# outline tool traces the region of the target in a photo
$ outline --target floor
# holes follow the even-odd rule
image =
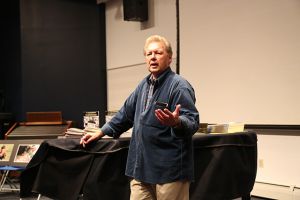
[[[0,192],[0,199],[3,200],[20,200],[19,193],[15,192]],[[252,197],[251,196],[251,200],[265,200],[264,198]],[[21,200],[36,200],[37,198],[38,197],[34,197],[30,198],[24,198]],[[42,196],[40,199],[41,200],[52,200],[52,199],[45,197]],[[234,199],[237,200],[241,200],[239,197],[238,199]]]
[[[17,191],[6,191],[8,190],[0,192],[0,200],[20,200],[19,192]],[[5,183],[4,188],[11,188],[9,187],[15,188],[19,188],[19,182],[18,178],[13,178],[15,179],[10,179],[10,184],[6,184]],[[38,195],[35,196],[26,198],[22,198],[22,200],[36,200],[38,199]],[[251,197],[251,200],[268,200],[264,198],[255,197]],[[40,200],[54,200],[47,197],[42,196],[41,195]],[[236,198],[238,199],[233,199],[236,200],[241,200],[241,198]],[[79,198],[78,200],[82,199],[83,198]]]
[[[19,193],[17,192],[0,192],[0,199],[3,200],[20,200]],[[22,200],[37,200],[37,196],[33,197],[27,198],[23,198]],[[251,200],[266,200],[265,198],[251,197]],[[52,199],[45,197],[41,196],[40,200],[52,200]],[[236,200],[241,200],[241,198],[237,198],[239,199],[233,199]]]

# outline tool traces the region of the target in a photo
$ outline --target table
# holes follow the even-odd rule
[[[97,200],[101,199],[106,200],[116,199],[121,200],[128,200],[130,195],[129,180],[125,175],[125,168],[129,142],[130,138],[121,138],[117,139],[102,139],[92,144],[84,150],[79,144],[79,139],[56,139],[46,140],[41,144],[40,148],[21,175],[20,194],[21,198],[30,196],[32,191],[54,199],[61,199],[76,200],[81,193],[84,199],[93,200]],[[214,200],[234,199],[240,197],[244,199],[250,199],[250,194],[254,185],[256,175],[257,163],[257,137],[255,132],[247,131],[248,132],[225,134],[197,134],[193,135],[194,153],[195,181],[191,184],[190,191],[190,199],[195,200],[207,199]]]

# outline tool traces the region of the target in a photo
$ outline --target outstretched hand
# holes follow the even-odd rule
[[[182,105],[178,104],[173,112],[172,112],[166,108],[162,110],[163,109],[156,109],[155,111],[155,115],[160,122],[164,125],[174,127],[180,126],[179,112]]]

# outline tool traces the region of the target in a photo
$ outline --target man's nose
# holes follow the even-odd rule
[[[156,59],[156,53],[153,52],[151,55],[151,59]]]

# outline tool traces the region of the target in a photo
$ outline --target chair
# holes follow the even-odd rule
[[[20,191],[20,189],[15,185],[10,180],[8,176],[10,171],[21,171],[25,169],[25,167],[21,166],[1,166],[0,169],[2,172],[2,176],[0,182],[0,192],[5,191]],[[10,187],[4,187],[5,185],[6,182]]]
[[[22,171],[26,168],[23,166],[0,166],[0,171],[2,171],[2,176],[0,180],[0,192],[5,191],[20,191],[20,188],[15,185],[11,180],[10,182],[9,175],[8,177],[10,171]],[[40,194],[39,193],[36,200],[40,200],[40,199],[42,195]],[[7,184],[11,187],[4,187],[6,183]],[[19,199],[22,200],[22,198]]]
[[[1,157],[0,164],[0,176],[1,174],[0,183],[0,192],[7,191],[16,191],[20,192],[20,187],[18,182],[16,182],[12,181],[11,176],[9,176],[10,172],[14,171],[16,172],[17,171],[21,172],[26,169],[27,165],[35,154],[39,147],[42,141],[43,140],[0,140],[0,143],[2,147],[4,146],[4,155],[5,156]],[[42,195],[38,195],[37,200],[39,200],[41,196]],[[3,154],[3,147],[2,149],[1,147],[1,149]]]

